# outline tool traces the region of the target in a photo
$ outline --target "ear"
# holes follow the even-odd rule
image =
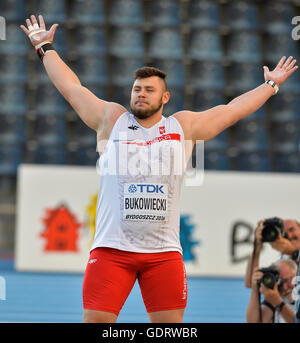
[[[162,101],[164,105],[165,104],[168,103],[170,98],[170,93],[167,91],[163,93]]]

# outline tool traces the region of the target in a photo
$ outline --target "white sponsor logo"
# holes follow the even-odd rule
[[[182,143],[175,133],[174,140],[172,135],[165,135],[146,142],[141,140],[132,140],[123,132],[119,132],[117,139],[108,141],[104,140],[98,141],[97,150],[101,157],[97,162],[97,171],[100,176],[111,175],[119,175],[136,177],[137,176],[166,176],[177,175],[181,176],[185,175],[185,186],[199,186],[203,184],[204,178],[204,141],[198,141],[194,147],[193,141],[186,140]],[[185,151],[189,157],[193,150],[192,156],[187,162],[185,159]]]
[[[295,40],[299,40],[300,38],[300,16],[296,16],[292,18],[292,23],[293,25],[297,25],[292,31],[291,36],[292,34],[292,39]]]
[[[136,183],[124,183],[124,212],[123,219],[128,220],[164,221],[166,218],[168,203],[168,186],[164,184]]]

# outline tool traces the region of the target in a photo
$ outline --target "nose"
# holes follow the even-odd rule
[[[145,89],[141,89],[138,94],[139,99],[140,98],[143,97],[144,99],[145,95]]]
[[[286,282],[284,282],[283,287],[285,290],[293,289],[294,287],[294,279],[292,279]]]

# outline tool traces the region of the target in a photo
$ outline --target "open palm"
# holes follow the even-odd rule
[[[279,86],[284,83],[289,76],[299,67],[295,65],[296,61],[291,55],[287,60],[285,56],[283,56],[277,65],[274,70],[270,71],[268,67],[266,66],[263,67],[264,71],[264,76],[265,80],[271,80],[273,81]]]
[[[58,24],[53,24],[49,30],[47,32],[46,27],[43,17],[40,14],[39,19],[40,24],[38,26],[37,18],[33,15],[32,14],[31,19],[26,19],[27,28],[23,25],[20,26],[21,28],[29,38],[33,46],[36,47],[42,43],[46,43],[47,42],[52,43],[54,36],[56,30],[58,26]]]

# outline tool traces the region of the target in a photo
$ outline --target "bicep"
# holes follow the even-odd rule
[[[86,88],[80,85],[74,85],[70,91],[69,96],[67,100],[76,112],[85,123],[88,126],[96,131],[100,128],[99,127],[104,120],[109,115],[112,122],[116,120],[120,114],[124,113],[126,110],[123,106],[114,103],[108,102],[99,98]]]
[[[234,106],[226,105],[219,105],[208,110],[201,112],[192,112],[191,117],[191,123],[192,137],[196,140],[209,140],[213,138],[220,133],[232,125],[236,122],[236,109]]]

